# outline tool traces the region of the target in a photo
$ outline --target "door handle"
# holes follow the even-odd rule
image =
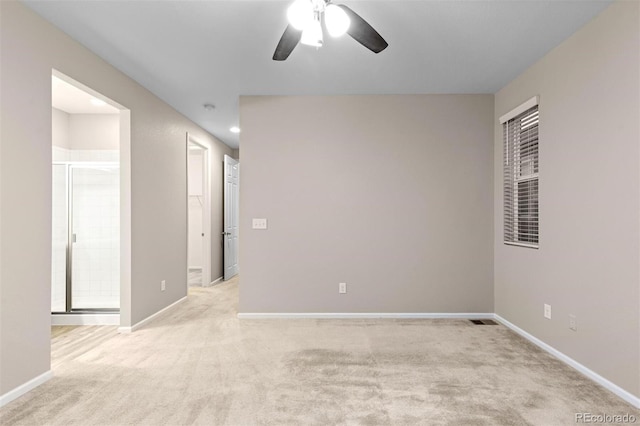
[[[232,234],[229,232],[222,232],[222,235],[225,236],[225,235],[228,236]]]

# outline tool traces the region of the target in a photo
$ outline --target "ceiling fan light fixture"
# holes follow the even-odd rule
[[[290,24],[297,30],[305,30],[311,23],[314,19],[313,4],[308,0],[295,0],[289,7],[287,10],[287,17]]]
[[[350,18],[343,9],[333,4],[330,4],[326,7],[324,16],[325,20],[325,25],[329,34],[333,37],[337,37],[341,36],[347,32],[350,26],[351,22]]]
[[[357,42],[374,53],[380,53],[388,47],[388,43],[384,39],[369,23],[345,4],[333,5],[330,0],[295,0],[286,11],[290,22],[287,26],[277,45],[272,58],[275,61],[285,61],[298,44],[314,45],[317,49],[323,45],[323,34],[322,21],[330,34],[335,37],[346,33]]]
[[[300,41],[303,44],[315,47],[321,47],[323,44],[323,39],[322,28],[320,23],[319,14],[314,19],[303,31]]]

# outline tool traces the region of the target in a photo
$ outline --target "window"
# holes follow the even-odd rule
[[[538,104],[536,96],[500,119],[503,125],[504,153],[504,243],[537,248],[539,241],[539,209],[538,205],[539,183],[538,130]]]

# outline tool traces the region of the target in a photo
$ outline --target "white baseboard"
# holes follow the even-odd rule
[[[119,333],[130,333],[135,331],[156,318],[165,313],[177,305],[187,300],[187,295],[168,306],[146,318],[140,321],[132,326],[128,327],[119,327],[118,330]]]
[[[53,373],[50,369],[48,371],[21,385],[6,393],[0,397],[0,408],[23,395],[39,386],[49,380],[53,377]]]
[[[218,278],[210,283],[209,283],[207,287],[213,286],[217,284],[223,280],[223,277],[220,277]]]
[[[120,325],[120,315],[115,313],[110,314],[106,313],[101,313],[97,314],[51,314],[51,324],[54,325]]]
[[[640,398],[632,394],[578,362],[539,339],[513,324],[496,313],[494,319],[560,360],[578,371],[615,394],[635,407],[640,409]]]
[[[276,319],[280,318],[285,319],[384,319],[480,319],[494,319],[494,313],[237,313],[238,319]]]

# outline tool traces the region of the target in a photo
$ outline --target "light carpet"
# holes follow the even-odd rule
[[[51,351],[55,378],[0,410],[1,425],[337,425],[575,425],[575,413],[633,414],[640,420],[639,411],[501,325],[474,325],[465,320],[313,319],[237,320],[238,283],[236,279],[210,288],[190,287],[188,300],[133,334],[118,334],[115,327],[75,327],[55,332]]]

